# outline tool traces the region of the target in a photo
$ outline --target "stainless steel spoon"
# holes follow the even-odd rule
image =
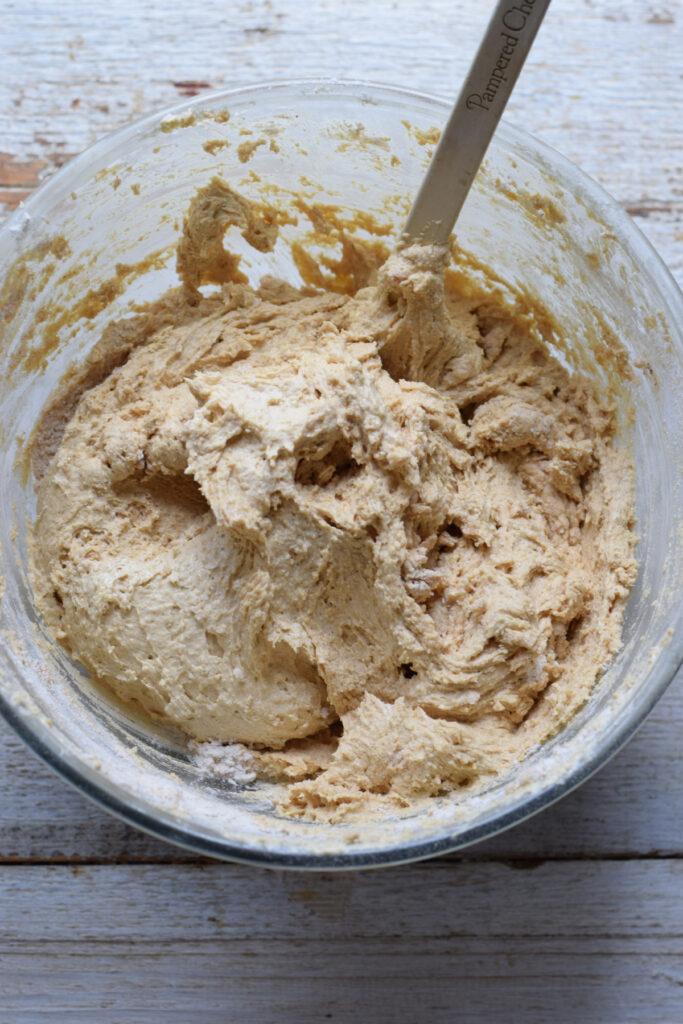
[[[399,245],[404,246],[417,241],[430,244],[446,245],[476,174],[551,0],[502,0],[497,5],[428,168],[403,230]]]

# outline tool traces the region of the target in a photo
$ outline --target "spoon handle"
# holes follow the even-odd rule
[[[403,230],[400,245],[405,245],[415,241],[431,244],[446,245],[476,174],[551,0],[499,0],[478,51],[430,163]]]

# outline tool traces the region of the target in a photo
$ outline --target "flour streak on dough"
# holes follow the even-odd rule
[[[618,649],[624,606],[635,575],[632,472],[629,458],[613,446],[613,419],[588,381],[570,375],[499,307],[461,298],[444,285],[445,251],[417,245],[391,257],[355,295],[305,294],[272,279],[252,290],[221,242],[231,224],[262,251],[276,244],[278,216],[250,205],[217,178],[193,201],[177,258],[191,312],[146,334],[124,361],[81,397],[40,490],[33,577],[38,604],[59,641],[119,696],[198,741],[249,745],[249,766],[264,777],[285,780],[279,804],[287,814],[333,819],[410,807],[416,800],[491,779],[559,729],[588,697],[597,676]],[[203,300],[198,290],[207,280],[224,284],[222,300]]]

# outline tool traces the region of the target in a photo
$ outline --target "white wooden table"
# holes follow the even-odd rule
[[[311,876],[272,872],[205,861],[160,843],[111,818],[59,781],[0,724],[0,1024],[80,1021],[95,1024],[177,1024],[452,1021],[682,1024],[683,1014],[683,674],[679,677],[635,739],[594,780],[533,820],[479,846],[432,862],[373,873]],[[452,96],[465,71],[491,5],[467,0],[256,0],[230,3],[225,0],[111,0],[99,6],[88,0],[0,0],[0,212],[6,213],[35,185],[94,139],[132,117],[196,93],[275,78],[320,75],[369,79]],[[683,273],[683,4],[680,0],[555,0],[511,103],[508,116],[554,145],[604,184],[636,219],[681,282]]]

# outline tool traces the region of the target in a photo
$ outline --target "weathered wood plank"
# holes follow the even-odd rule
[[[676,1024],[683,1019],[683,813],[683,674],[629,746],[591,781],[543,814],[484,844],[426,864],[362,875],[295,875],[214,864],[170,863],[189,856],[109,817],[55,777],[0,723],[0,1024],[44,1024],[62,1020],[87,1024],[220,1024],[224,1021],[317,1024],[322,1020],[396,1022],[414,1021],[549,1024]],[[179,0],[111,0],[104,13],[85,0],[0,2],[0,220],[40,181],[101,135],[131,118],[189,96],[275,78],[318,75],[370,79],[452,97],[488,16],[488,5],[440,0],[405,2],[254,0],[237,5],[204,0],[200,9]],[[600,181],[630,212],[679,279],[683,281],[683,94],[680,76],[683,29],[682,0],[555,0],[511,102],[508,117],[555,146]],[[106,861],[103,866],[37,866],[22,861]]]
[[[405,941],[512,938],[559,953],[569,938],[581,938],[606,952],[635,950],[647,941],[649,951],[683,954],[683,924],[670,896],[683,885],[683,863],[679,858],[649,861],[547,862],[529,870],[508,864],[450,864],[441,860],[372,872],[306,873],[278,871],[215,863],[200,865],[19,866],[5,872],[0,899],[0,946],[5,949],[14,942],[37,944],[63,941],[112,943],[240,941],[248,937],[253,942],[302,940],[301,923],[306,922],[305,942],[313,945],[326,939],[332,929],[338,940],[402,937]],[[168,913],[170,896],[182,913]]]
[[[30,4],[2,4],[0,100],[0,149],[17,162],[44,161],[43,177],[96,138],[140,114],[211,89],[255,84],[267,79],[321,75],[376,80],[452,97],[464,74],[488,15],[488,5],[429,0],[417,4],[378,0],[369,7],[365,0],[320,0],[315,4],[261,0],[229,8],[220,0],[204,0],[199,18],[194,5],[178,2],[109,3],[105,19],[87,0],[66,0],[57,7],[49,0],[37,0]],[[683,276],[683,199],[681,189],[683,98],[680,82],[680,55],[683,50],[683,7],[680,0],[657,4],[644,0],[554,0],[508,109],[510,119],[545,138],[605,185],[633,214],[675,273]],[[11,190],[0,173],[0,188],[12,203]]]
[[[671,896],[683,883],[681,861],[545,864],[531,872],[500,865],[449,865],[442,862],[374,873],[306,876],[228,866],[128,866],[84,868],[16,868],[5,873],[0,899],[0,1023],[25,1024],[50,1020],[125,1020],[127,1024],[196,1021],[319,1022],[323,1019],[377,1021],[522,1021],[674,1024],[680,1017],[683,976],[683,930]]]
[[[676,1024],[680,1020],[682,975],[680,957],[664,953],[649,955],[565,951],[550,955],[541,950],[522,954],[514,940],[493,951],[475,952],[446,943],[423,943],[419,950],[400,941],[330,940],[315,948],[241,943],[213,943],[208,948],[180,942],[169,948],[153,942],[141,947],[74,947],[14,949],[3,958],[7,975],[0,1024],[52,1024],[56,1021],[127,1024],[233,1024],[321,1024],[326,1021],[395,1024],[427,1020],[433,1024],[510,1024],[510,1020],[533,1024]]]
[[[453,855],[453,859],[593,857],[616,856],[683,856],[683,743],[683,672],[630,744],[588,783],[540,815],[491,840]],[[60,780],[22,745],[6,726],[0,724],[0,862],[92,860],[101,862],[195,860],[190,853],[155,840],[107,815]]]

